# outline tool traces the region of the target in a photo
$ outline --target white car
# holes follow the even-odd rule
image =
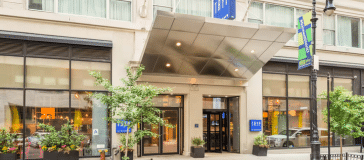
[[[311,133],[310,128],[293,128],[288,130],[289,139],[288,146],[290,148],[296,147],[300,147],[309,146],[310,144],[310,139]],[[267,136],[268,140],[268,144],[273,148],[274,147],[287,147],[287,145],[286,138],[287,140],[286,130],[285,130],[276,135]],[[318,132],[320,140],[321,141],[327,141],[328,136],[327,131],[327,129],[318,128]]]
[[[28,142],[30,142],[30,146],[35,147],[39,147],[40,144],[40,140],[44,138],[44,135],[51,134],[48,132],[35,132],[35,133],[28,137]]]

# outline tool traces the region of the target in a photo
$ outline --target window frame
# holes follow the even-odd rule
[[[263,5],[262,9],[263,15],[262,20],[254,18],[249,18],[249,16],[250,12],[248,11],[246,20],[250,23],[252,22],[249,22],[249,19],[262,21],[263,26],[264,25],[267,25],[265,20],[266,16],[266,10],[265,12],[266,6],[266,4],[269,4],[279,6],[291,8],[293,8],[293,15],[294,13],[293,17],[294,17],[293,25],[296,30],[298,27],[297,18],[298,20],[297,12],[298,8],[299,10],[308,11],[309,11],[309,9],[303,8],[299,8],[291,6],[289,6],[278,4],[269,3],[265,2],[264,2],[255,1],[251,3],[261,3]],[[296,42],[298,41],[297,34],[295,34],[294,38],[290,39],[290,41],[294,41]]]
[[[74,14],[66,13],[62,13],[58,12],[59,4],[59,0],[53,0],[54,7],[53,5],[53,11],[47,11],[43,10],[31,9],[29,8],[30,0],[26,0],[26,10],[32,11],[36,11],[49,13],[53,13],[66,15],[75,16],[79,16],[88,18],[92,17],[93,18],[98,18],[111,20],[127,22],[133,22],[134,20],[133,14],[134,12],[134,8],[135,2],[132,0],[118,0],[116,1],[121,1],[130,2],[130,21],[119,20],[111,19],[110,18],[110,1],[112,0],[105,0],[106,3],[104,4],[106,5],[105,12],[105,17],[97,17],[85,15]]]
[[[156,7],[171,8],[172,12],[172,13],[176,13],[176,8],[177,8],[176,4],[178,0],[171,0],[172,4],[172,7],[170,7],[163,5],[155,5],[154,3],[154,2],[153,0],[152,7],[153,5],[152,9],[153,15],[153,20],[154,18],[154,7],[157,6]],[[210,0],[211,2],[211,14],[210,18],[214,18],[214,0]]]
[[[334,30],[326,29],[324,27],[324,22],[325,14],[326,13],[322,14],[323,20],[321,21],[322,29],[322,33],[323,45],[330,46],[337,46],[338,43],[337,38],[338,40],[337,33],[337,14],[332,15],[330,16],[334,16],[334,28],[335,26]],[[324,41],[324,32],[325,30],[329,31],[333,31],[334,33],[334,45],[329,44],[325,44]]]

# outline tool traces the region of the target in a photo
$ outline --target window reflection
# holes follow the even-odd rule
[[[25,122],[26,140],[28,141],[28,145],[25,151],[25,159],[36,159],[43,158],[43,152],[40,147],[40,139],[49,133],[37,126],[41,123],[49,125],[54,126],[56,130],[61,130],[61,126],[67,122],[70,119],[69,114],[69,92],[63,91],[41,91],[27,90],[26,93],[26,113]]]
[[[24,61],[22,57],[16,57],[4,56],[0,56],[0,87],[9,87],[22,88],[23,86],[23,61]]]
[[[226,104],[226,98],[205,98],[204,96],[203,101],[203,109],[227,109]]]

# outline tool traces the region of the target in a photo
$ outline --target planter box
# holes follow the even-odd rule
[[[68,154],[63,152],[53,151],[52,152],[44,151],[43,154],[43,160],[79,160],[79,152],[77,151],[70,151],[70,153]]]
[[[79,152],[77,151],[70,151],[70,152],[69,154],[62,152],[61,151],[58,155],[58,159],[56,160],[79,160]]]
[[[257,145],[253,145],[253,155],[260,156],[267,156],[267,149],[269,148],[262,148]]]
[[[9,153],[5,154],[0,154],[0,160],[17,160],[17,156],[16,153]]]
[[[205,149],[204,147],[196,148],[193,146],[191,146],[191,151],[190,156],[194,158],[204,158],[205,153]]]
[[[48,152],[49,151],[44,151],[43,154],[43,160],[57,160],[58,158],[58,154],[60,154],[56,151]]]
[[[133,151],[128,151],[127,157],[129,157],[129,160],[133,160]],[[124,151],[123,153],[122,151],[120,154],[120,160],[122,160],[122,159],[125,155]]]

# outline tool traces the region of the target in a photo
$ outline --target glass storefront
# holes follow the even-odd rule
[[[263,133],[268,136],[270,148],[289,148],[310,147],[311,126],[310,125],[310,77],[307,69],[301,70],[297,70],[297,66],[289,63],[268,62],[263,68]],[[326,78],[327,72],[331,72],[331,77],[329,80],[329,88],[332,89],[337,86],[342,86],[350,91],[353,89],[353,81],[355,74],[354,69],[331,67],[322,67],[317,82],[317,93],[318,97],[323,91],[327,91],[327,76]],[[327,100],[318,98],[317,106],[318,113],[317,115],[319,136],[320,138],[321,146],[328,146],[328,131],[327,124],[324,120],[323,110],[327,108]],[[343,145],[355,145],[355,141],[352,137],[348,136],[343,138]],[[331,133],[331,145],[335,146],[339,145],[339,137],[332,133]]]
[[[54,126],[56,130],[60,130],[62,125],[69,121],[74,125],[74,129],[79,134],[87,135],[81,147],[84,149],[80,153],[80,157],[99,156],[98,149],[110,149],[110,123],[103,119],[108,116],[107,107],[99,101],[90,97],[90,93],[101,92],[105,92],[103,88],[94,86],[94,78],[88,74],[88,70],[92,70],[101,71],[104,78],[110,79],[111,75],[111,48],[96,47],[99,52],[88,53],[90,50],[88,46],[80,46],[40,42],[15,41],[4,39],[0,39],[0,72],[2,76],[0,78],[0,128],[8,129],[19,136],[17,140],[20,148],[17,153],[19,158],[24,159],[39,159],[43,158],[43,152],[39,146],[40,138],[48,133],[38,127],[39,123],[43,123]],[[92,129],[98,129],[99,135],[92,135]],[[22,141],[25,136],[25,142]],[[83,56],[79,53],[86,54]]]

